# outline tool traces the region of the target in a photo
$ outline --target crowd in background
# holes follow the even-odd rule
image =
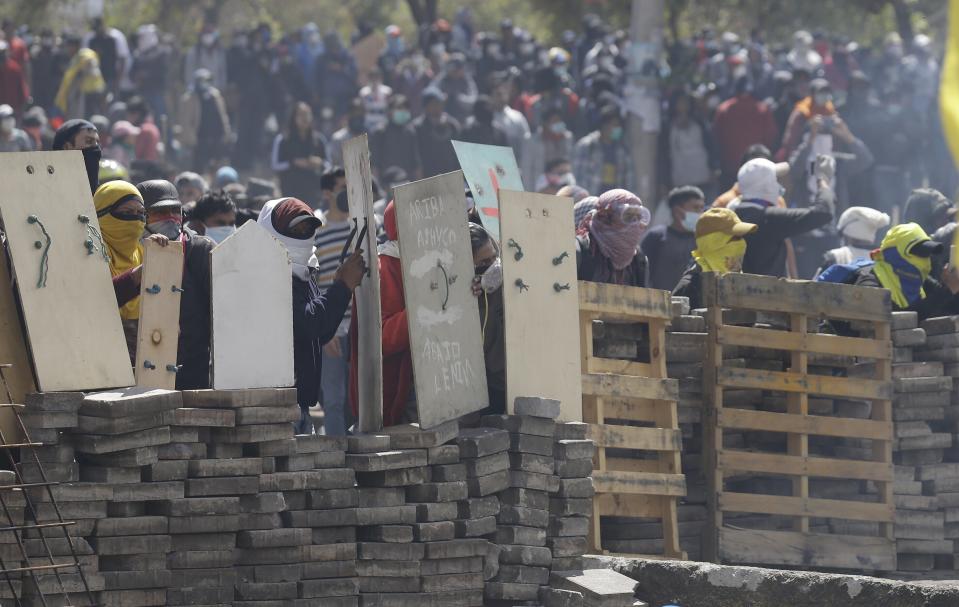
[[[951,311],[959,285],[943,271],[955,227],[952,197],[959,183],[938,119],[939,52],[933,40],[921,34],[908,41],[891,32],[878,44],[865,44],[820,32],[796,31],[789,39],[769,39],[759,30],[745,35],[704,29],[688,39],[671,41],[660,67],[662,120],[657,161],[658,200],[639,201],[637,168],[629,135],[630,46],[627,33],[589,14],[579,28],[543,42],[507,18],[495,31],[478,31],[468,8],[409,33],[392,24],[380,33],[362,25],[347,40],[312,23],[284,33],[264,23],[223,36],[211,16],[203,20],[195,44],[185,45],[148,23],[124,33],[95,18],[88,32],[34,32],[4,21],[0,46],[0,151],[83,148],[98,209],[114,217],[123,191],[108,183],[167,183],[140,190],[146,232],[213,246],[247,220],[266,221],[304,271],[312,287],[297,294],[314,317],[309,341],[299,346],[297,372],[305,409],[320,400],[327,412],[327,432],[343,433],[348,425],[348,378],[355,363],[348,293],[338,291],[346,275],[351,289],[362,279],[356,258],[341,267],[339,252],[349,233],[342,144],[353,136],[368,133],[381,233],[380,266],[398,257],[390,196],[392,186],[459,169],[451,140],[511,147],[527,190],[574,197],[579,279],[673,290],[696,301],[700,273],[733,271],[847,282],[890,289],[899,308],[917,306],[920,292],[929,310]],[[495,249],[474,212],[477,292],[497,291]],[[410,394],[392,394],[398,422]],[[384,293],[404,316],[402,293]],[[161,213],[164,201],[178,204],[177,214]],[[133,260],[114,274],[123,277],[137,267]],[[305,370],[322,378],[301,387]],[[483,299],[481,314],[490,314],[495,302]],[[488,368],[498,346],[487,344]],[[308,355],[318,360],[314,367],[300,366]]]

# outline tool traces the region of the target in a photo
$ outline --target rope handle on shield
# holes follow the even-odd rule
[[[49,251],[52,243],[52,239],[44,225],[37,215],[30,215],[27,219],[27,223],[37,225],[40,229],[45,242],[39,240],[35,241],[34,245],[36,249],[42,250],[37,288],[43,288],[46,286],[49,263]]]
[[[358,229],[358,218],[353,218],[353,227],[350,232],[341,252],[340,259],[340,265],[344,262],[349,255],[355,238],[356,248],[362,247],[368,233],[368,219],[364,217],[364,225],[362,229]],[[366,271],[366,277],[370,276],[371,269],[368,267]],[[360,232],[357,238],[357,231]],[[373,259],[371,255],[371,264]]]
[[[86,227],[87,235],[84,244],[87,250],[88,255],[92,255],[96,252],[99,252],[105,261],[109,264],[110,259],[108,251],[102,236],[98,229],[91,224],[88,216],[80,214],[76,219]]]

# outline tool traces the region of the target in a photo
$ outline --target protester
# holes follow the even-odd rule
[[[80,150],[83,155],[83,159],[92,194],[97,188],[98,182],[99,164],[102,154],[99,142],[99,134],[95,126],[86,120],[75,119],[64,122],[56,132],[52,145],[52,150]]]
[[[111,276],[117,277],[140,266],[143,259],[143,247],[141,240],[146,224],[146,216],[142,196],[134,185],[124,181],[112,181],[99,187],[94,194],[93,200],[101,233],[109,254]],[[135,360],[137,337],[137,323],[140,311],[140,299],[139,294],[120,306],[120,315],[131,361]]]
[[[184,256],[181,286],[177,359],[176,390],[206,389],[210,387],[211,299],[210,254],[216,243],[183,227],[182,206],[179,200],[176,187],[168,181],[157,179],[139,183],[136,187],[143,199],[146,210],[146,233],[158,234],[183,247]]]
[[[234,202],[227,193],[222,190],[205,193],[197,202],[190,216],[189,227],[199,234],[206,236],[218,244],[236,232],[237,209]]]
[[[364,126],[368,132],[385,126],[388,120],[387,111],[389,100],[393,92],[391,88],[383,83],[383,74],[378,68],[368,72],[368,83],[358,91],[364,105],[366,121]]]
[[[352,254],[335,273],[333,284],[322,292],[312,278],[316,265],[313,242],[317,230],[322,223],[305,202],[292,198],[270,200],[260,212],[257,223],[285,246],[292,263],[294,366],[298,404],[301,410],[301,419],[296,425],[296,434],[313,434],[313,425],[309,411],[320,399],[320,379],[322,375],[321,348],[333,338],[350,304],[352,292],[360,283],[366,271],[365,264],[359,251]]]
[[[956,215],[956,209],[949,199],[939,191],[928,188],[920,188],[912,191],[905,203],[902,215],[902,223],[915,222],[928,234],[932,234],[954,219]]]
[[[556,158],[545,164],[545,172],[537,176],[534,182],[533,188],[535,192],[546,194],[557,194],[563,188],[572,186],[576,186],[576,180],[572,170],[572,166],[569,160],[565,158]]]
[[[572,133],[563,120],[563,112],[556,108],[550,108],[545,112],[542,124],[538,130],[526,138],[520,158],[521,171],[527,188],[532,188],[545,173],[547,165],[558,159],[572,159],[574,141]]]
[[[326,147],[321,137],[314,128],[313,111],[306,102],[297,102],[291,114],[285,132],[277,135],[274,141],[271,166],[279,177],[281,193],[305,201],[314,208],[318,207],[317,195],[320,176],[326,167]]]
[[[324,173],[320,179],[320,198],[318,208],[323,211],[327,211],[336,207],[338,195],[346,189],[346,177],[344,168],[336,167]]]
[[[226,158],[228,146],[232,140],[232,129],[225,102],[220,90],[213,85],[211,72],[205,68],[200,68],[194,73],[192,85],[180,99],[179,116],[179,131],[180,141],[184,148],[184,154],[192,158],[193,166],[203,171],[219,160]]]
[[[395,204],[390,200],[384,214],[384,227],[388,240],[378,249],[382,329],[383,424],[388,426],[417,421],[415,395],[413,389],[413,367],[401,270]],[[355,321],[350,327],[350,402],[354,416],[358,416],[358,329]],[[354,301],[352,313],[355,320],[357,315]]]
[[[594,196],[586,196],[574,203],[574,230],[578,230],[584,220],[590,212],[596,209],[598,197]]]
[[[624,128],[619,109],[613,106],[608,106],[601,111],[599,129],[585,136],[576,143],[572,160],[576,183],[590,192],[601,192],[617,188],[631,190],[635,189],[634,168],[631,150],[624,140]]]
[[[648,259],[649,275],[648,286],[653,289],[672,290],[688,265],[690,254],[696,246],[695,232],[698,221],[705,208],[705,196],[702,190],[694,186],[683,186],[670,191],[667,199],[672,221],[669,225],[659,225],[652,228],[643,239],[641,249]]]
[[[10,105],[4,104],[0,106],[0,152],[19,152],[32,151],[34,147],[30,137],[22,130],[16,127],[17,121],[14,110]]]
[[[749,147],[756,144],[762,144],[771,149],[775,149],[778,142],[778,131],[772,112],[767,104],[753,96],[751,81],[746,77],[742,77],[736,81],[736,96],[720,104],[716,111],[712,129],[717,145],[721,175],[721,188],[729,188],[735,181],[742,157]]]
[[[835,282],[865,287],[884,288],[890,291],[893,309],[899,311],[905,310],[917,312],[920,320],[932,317],[953,315],[959,312],[959,276],[948,266],[941,271],[941,283],[931,277],[932,266],[931,257],[942,252],[943,244],[932,241],[919,224],[906,223],[895,226],[887,233],[879,247],[870,254],[870,259],[855,261],[849,265],[835,265],[823,271],[816,280],[823,282]]]
[[[843,246],[828,251],[824,256],[822,264],[817,272],[817,277],[824,269],[837,264],[850,264],[859,259],[867,259],[874,248],[878,231],[890,225],[890,217],[886,214],[868,207],[851,207],[842,213],[837,224],[837,231],[843,240]]]
[[[702,295],[702,273],[709,272],[720,274],[743,271],[744,258],[748,251],[747,237],[756,233],[760,226],[741,221],[735,212],[726,208],[713,208],[704,212],[697,221],[695,228],[695,236],[696,248],[691,253],[693,260],[672,290],[673,297],[689,297],[690,307],[694,309],[704,307]]]
[[[582,280],[627,286],[642,287],[646,285],[647,262],[645,256],[639,249],[640,242],[650,222],[650,214],[636,195],[624,189],[613,189],[605,192],[598,198],[595,209],[587,214],[577,231],[577,278]]]
[[[205,194],[209,191],[209,187],[205,179],[197,173],[186,171],[176,176],[174,183],[176,186],[179,194],[179,198],[183,205],[190,205],[190,208]]]
[[[476,100],[473,107],[472,114],[466,121],[459,138],[466,142],[505,147],[509,145],[507,134],[493,123],[493,109],[490,97],[481,94]]]
[[[831,189],[832,179],[835,165],[830,157],[821,157],[817,161],[818,188],[815,200],[807,208],[779,208],[776,202],[784,191],[777,178],[777,165],[771,161],[764,159],[749,160],[738,172],[737,180],[741,194],[741,201],[731,207],[742,221],[758,225],[760,229],[746,238],[749,246],[743,264],[744,273],[778,276],[786,276],[786,239],[800,235],[827,224],[832,218],[834,195]]]
[[[15,114],[19,116],[30,97],[29,84],[26,75],[18,62],[10,56],[9,44],[5,40],[0,40],[0,104],[10,105]]]
[[[488,231],[480,225],[470,222],[469,229],[474,268],[473,291],[478,301],[483,340],[483,345],[489,402],[489,407],[482,413],[498,415],[506,413],[506,371],[504,330],[503,277],[498,245]]]
[[[64,35],[64,50],[69,59],[54,102],[58,110],[67,118],[82,118],[96,112],[101,101],[100,96],[105,92],[106,84],[100,71],[98,57],[94,51],[80,47],[80,41],[75,35]]]
[[[369,143],[371,157],[375,159],[374,171],[381,177],[391,168],[401,168],[408,178],[417,179],[422,175],[417,138],[410,126],[412,115],[407,98],[403,95],[393,95],[389,101],[388,122],[380,128],[371,132]]]
[[[710,133],[705,124],[693,115],[694,108],[691,95],[682,92],[674,96],[670,104],[670,113],[669,120],[661,136],[660,160],[661,164],[661,183],[666,187],[676,187],[693,184],[709,194],[710,200],[715,193],[713,171],[717,168],[712,155],[713,145]]]
[[[322,348],[321,404],[324,414],[323,431],[327,436],[344,436],[350,425],[347,421],[350,349],[349,331],[352,315],[348,308],[334,336]],[[347,193],[341,182],[341,188],[333,195],[334,203],[326,206],[323,215],[323,225],[317,229],[314,242],[317,262],[315,281],[321,290],[332,288],[340,264],[342,252],[350,236],[349,205]]]
[[[412,123],[411,127],[416,137],[417,149],[421,164],[421,173],[423,178],[430,177],[459,169],[454,150],[450,142],[459,138],[461,130],[460,123],[443,109],[447,96],[437,88],[429,88],[423,92],[424,113]]]

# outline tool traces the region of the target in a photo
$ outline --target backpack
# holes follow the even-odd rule
[[[852,281],[856,273],[863,268],[872,266],[875,262],[872,259],[860,258],[848,264],[835,264],[823,271],[820,275],[816,277],[815,281],[832,283],[847,284]]]

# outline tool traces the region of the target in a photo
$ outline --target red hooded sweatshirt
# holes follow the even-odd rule
[[[400,259],[382,253],[378,258],[380,278],[380,288],[382,324],[383,386],[383,417],[385,426],[395,425],[401,422],[413,383],[413,369],[411,356]],[[352,321],[350,329],[351,356],[350,365],[350,403],[354,416],[358,416],[358,390],[357,385],[358,339],[356,302],[354,297]],[[384,213],[384,227],[389,240],[398,241],[394,204],[391,200]]]

